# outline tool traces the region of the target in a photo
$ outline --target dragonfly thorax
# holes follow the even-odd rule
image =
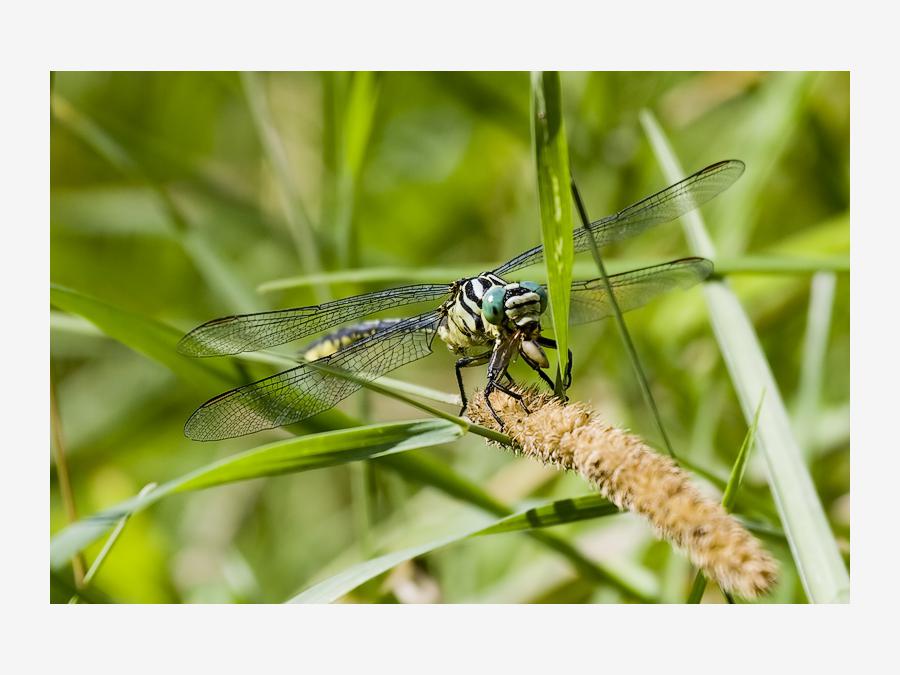
[[[463,352],[471,347],[491,344],[502,336],[519,332],[528,340],[535,338],[540,334],[540,316],[546,308],[546,293],[542,287],[532,282],[510,283],[491,273],[484,273],[476,277],[460,280],[454,284],[451,296],[444,306],[445,317],[438,330],[439,335],[453,352]]]

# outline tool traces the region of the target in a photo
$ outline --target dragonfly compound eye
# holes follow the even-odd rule
[[[545,312],[548,305],[548,296],[545,288],[541,285],[537,283],[529,281],[523,281],[519,285],[537,294],[540,299],[540,313],[542,314]]]
[[[493,286],[484,293],[481,302],[481,306],[482,314],[489,323],[498,326],[501,324],[504,316],[504,308],[505,288],[498,286]]]

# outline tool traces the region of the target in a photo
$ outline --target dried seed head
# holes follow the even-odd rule
[[[756,539],[718,503],[703,496],[673,460],[652,450],[639,438],[598,420],[590,409],[580,403],[564,404],[548,393],[522,388],[521,393],[530,412],[526,413],[519,402],[501,392],[492,393],[491,403],[506,425],[502,431],[511,437],[519,451],[544,463],[575,470],[595,486],[601,494],[619,507],[642,515],[650,522],[656,534],[686,553],[689,559],[724,590],[750,599],[767,591],[776,579],[777,566],[774,560]],[[468,415],[475,423],[500,431],[499,427],[488,409],[482,392],[477,392],[468,406]]]

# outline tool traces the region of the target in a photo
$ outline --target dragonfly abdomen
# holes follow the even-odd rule
[[[384,331],[397,325],[403,319],[393,318],[385,319],[371,320],[349,325],[326,334],[302,348],[299,353],[299,357],[306,361],[313,361],[331,355],[379,332]]]

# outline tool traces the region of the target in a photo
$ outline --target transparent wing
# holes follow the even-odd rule
[[[361,384],[323,372],[312,365],[304,363],[294,368],[219,395],[200,406],[186,422],[184,432],[188,438],[205,441],[236,437],[297,422],[327,410],[360,388]],[[404,320],[388,330],[379,332],[340,351],[312,363],[344,370],[364,379],[370,380],[429,354],[441,317],[438,312],[433,311]]]
[[[643,306],[654,298],[671,290],[688,288],[709,277],[713,270],[713,262],[702,258],[688,258],[630,271],[608,277],[620,309],[624,312]],[[606,318],[614,313],[603,278],[572,283],[570,301],[570,324],[574,325],[586,323]]]
[[[745,164],[738,160],[726,160],[706,167],[677,183],[622,210],[592,223],[589,229],[598,247],[639,234],[653,226],[673,220],[707,202],[732,185],[744,171]],[[538,246],[521,254],[493,271],[500,277],[513,271],[538,263],[543,260],[543,246]],[[574,230],[574,252],[586,251],[590,244],[588,230],[580,227]]]
[[[225,317],[212,320],[197,327],[184,336],[178,345],[178,352],[196,357],[226,355],[263,349],[300,339],[379,311],[408,304],[445,298],[449,290],[449,285],[413,285],[364,294],[313,306]]]

